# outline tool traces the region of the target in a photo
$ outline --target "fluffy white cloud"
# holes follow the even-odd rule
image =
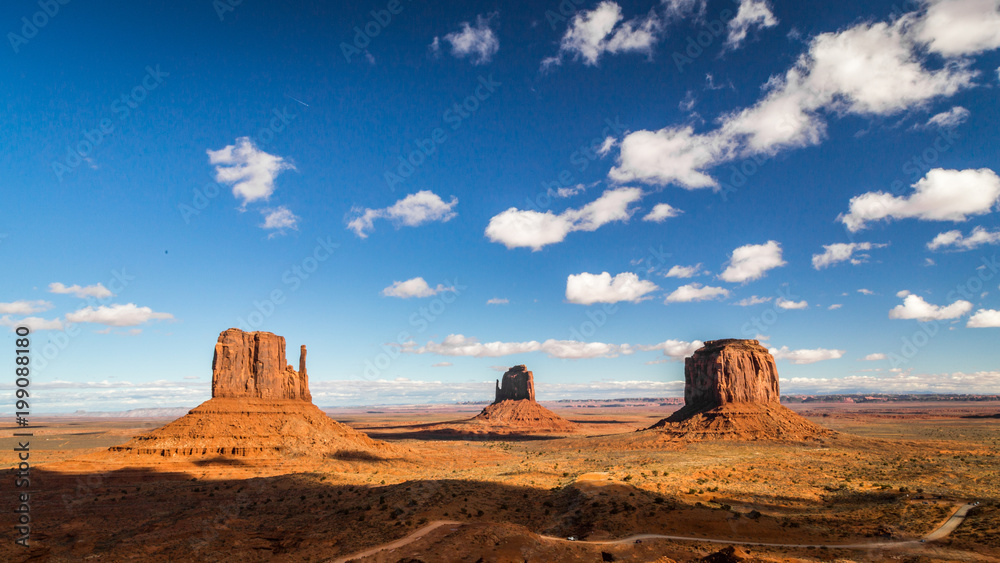
[[[444,36],[444,40],[451,44],[451,54],[457,58],[469,57],[474,65],[488,64],[499,49],[499,41],[490,25],[496,17],[497,13],[488,16],[478,15],[474,27],[468,22],[461,22],[459,31],[450,33]],[[430,48],[437,53],[440,49],[440,43],[439,38],[435,37]]]
[[[637,52],[650,53],[653,45],[657,40],[663,25],[652,11],[644,18],[638,18],[624,22],[620,6],[612,1],[605,0],[592,10],[584,10],[577,13],[570,22],[567,30],[561,40],[558,54],[545,59],[542,64],[543,68],[560,64],[565,56],[570,56],[575,60],[581,58],[586,65],[596,65],[601,56],[606,53]]]
[[[898,196],[883,192],[870,192],[851,198],[848,213],[837,217],[850,231],[855,232],[864,228],[868,222],[889,219],[917,218],[923,220],[947,221],[960,222],[971,216],[989,213],[1000,198],[1000,177],[990,169],[947,170],[938,168],[931,170],[913,186],[914,192],[907,196]]]
[[[954,106],[949,111],[936,114],[930,118],[923,126],[925,128],[934,127],[948,129],[955,127],[965,122],[970,115],[969,109],[959,106]]]
[[[665,298],[665,303],[671,303],[688,302],[709,300],[729,297],[729,291],[723,288],[706,286],[696,283],[680,286]]]
[[[726,44],[727,48],[738,48],[745,39],[748,33],[753,30],[769,28],[777,25],[778,21],[773,14],[767,0],[740,0],[739,6],[736,16],[729,20]]]
[[[862,294],[865,295],[873,295],[874,291],[864,288],[862,288],[857,290],[857,292]]]
[[[264,223],[260,225],[262,229],[275,230],[277,231],[270,234],[269,238],[273,237],[277,234],[283,233],[284,229],[288,229],[297,230],[297,223],[299,218],[292,213],[287,207],[280,206],[276,208],[263,210],[262,213],[265,218]]]
[[[829,245],[823,245],[824,250],[824,254],[817,254],[812,256],[812,264],[815,269],[819,270],[832,265],[849,260],[855,265],[865,262],[870,257],[865,254],[853,255],[858,251],[868,251],[874,248],[882,248],[887,246],[887,244],[876,244],[865,242],[863,243],[837,243]]]
[[[855,375],[832,378],[781,378],[782,393],[801,393],[805,394],[832,393],[962,393],[994,394],[1000,383],[1000,371],[989,372],[937,374],[899,374],[888,376]]]
[[[166,313],[154,312],[150,307],[137,307],[134,303],[123,304],[113,304],[109,306],[101,306],[97,307],[89,306],[66,315],[66,321],[72,323],[92,323],[120,327],[141,325],[154,320],[163,320],[174,319],[173,315]]]
[[[820,348],[816,349],[809,349],[789,350],[786,345],[779,349],[773,347],[769,350],[776,360],[787,360],[794,364],[810,364],[816,362],[841,358],[845,354],[845,350],[827,349]]]
[[[50,320],[38,317],[26,317],[18,319],[13,319],[8,315],[0,316],[0,326],[6,326],[10,328],[13,333],[17,327],[26,326],[32,331],[53,330],[64,330],[64,323],[58,319],[54,319]]]
[[[736,248],[733,252],[726,268],[718,277],[724,281],[735,283],[739,283],[751,281],[761,278],[767,271],[787,264],[782,258],[781,244],[773,240],[761,245],[747,245]]]
[[[27,315],[48,310],[54,307],[52,303],[42,300],[37,300],[31,301],[25,300],[13,301],[15,302],[0,303],[0,315],[6,315],[10,314],[17,315]]]
[[[605,191],[600,198],[578,209],[568,209],[557,215],[549,211],[520,210],[513,207],[491,218],[485,232],[486,236],[493,242],[503,243],[507,248],[530,247],[536,252],[546,245],[561,242],[572,231],[593,231],[608,223],[616,221],[628,221],[634,210],[629,206],[643,197],[643,191],[637,188],[624,187]]]
[[[447,222],[457,215],[453,210],[459,201],[453,196],[450,202],[446,203],[437,195],[427,189],[407,196],[389,207],[381,209],[367,209],[356,208],[352,210],[357,216],[348,223],[348,228],[352,230],[361,238],[367,238],[369,232],[374,231],[374,221],[381,218],[388,219],[397,225],[413,227],[435,221]]]
[[[489,305],[500,305],[509,304],[509,300],[506,298],[492,298],[487,301],[488,306]]]
[[[686,266],[676,265],[672,266],[664,276],[666,277],[683,278],[692,278],[700,273],[702,264],[699,263],[693,266]]]
[[[455,291],[454,287],[446,287],[442,283],[433,288],[421,277],[416,277],[405,281],[396,281],[390,286],[383,289],[382,294],[386,296],[406,299],[416,297],[420,298],[425,297],[429,297],[445,291]]]
[[[962,316],[969,312],[973,307],[972,303],[962,300],[958,300],[951,304],[943,307],[928,303],[922,297],[906,292],[901,292],[897,295],[904,298],[904,302],[889,311],[889,319],[913,319],[922,321],[954,319]]]
[[[873,353],[865,356],[861,361],[878,361],[887,359],[887,355],[883,353]]]
[[[229,145],[219,150],[207,150],[210,164],[215,165],[216,172],[215,179],[221,183],[232,185],[233,195],[242,201],[242,208],[245,209],[247,203],[261,199],[267,199],[274,191],[274,181],[278,174],[287,169],[294,169],[293,165],[285,161],[282,157],[270,154],[258,149],[248,137],[239,137],[234,145]]]
[[[776,302],[776,306],[782,309],[789,310],[799,310],[808,308],[808,303],[806,300],[798,301],[798,302],[782,298],[779,298]]]
[[[642,130],[629,133],[619,143],[620,151],[616,165],[609,172],[609,178],[617,182],[638,181],[660,185],[675,184],[688,189],[720,186],[707,170],[719,164],[736,159],[760,156],[770,157],[782,150],[818,144],[825,137],[826,125],[825,115],[881,116],[898,114],[972,86],[977,73],[959,60],[936,69],[924,66],[926,55],[913,36],[918,13],[891,22],[862,23],[841,31],[821,34],[811,40],[807,50],[784,75],[772,77],[765,86],[765,94],[755,105],[720,116],[716,129],[697,134],[691,126],[669,126],[657,131]]]
[[[451,362],[437,362],[439,363],[435,363],[430,367],[449,367],[453,365],[453,363]]]
[[[429,353],[448,356],[494,357],[535,352],[542,352],[554,358],[567,359],[576,359],[606,357],[614,357],[634,353],[628,344],[621,345],[592,342],[583,342],[571,340],[558,340],[550,339],[543,342],[534,341],[518,342],[505,342],[499,341],[483,343],[477,339],[459,334],[450,334],[440,343],[429,341],[425,346],[407,345],[401,348],[404,353],[422,354]]]
[[[989,231],[980,226],[976,226],[968,236],[963,236],[959,230],[952,230],[938,234],[932,241],[927,244],[927,248],[931,250],[937,250],[947,246],[957,250],[970,250],[985,244],[1000,244],[1000,230],[994,231]]]
[[[970,55],[1000,47],[1000,0],[925,0],[926,14],[915,22],[915,35],[917,40],[928,45],[929,50],[947,57]]]
[[[660,223],[669,218],[676,217],[683,212],[665,203],[661,203],[655,205],[649,213],[643,217],[643,221],[657,222]]]
[[[751,306],[765,303],[769,302],[774,298],[770,297],[761,297],[754,295],[750,296],[752,297],[742,299],[734,304],[742,307]]]
[[[843,305],[841,304],[831,304],[828,308],[828,310],[836,310],[842,308]]]
[[[693,353],[704,345],[703,341],[696,340],[691,342],[680,340],[668,340],[654,345],[639,345],[634,347],[641,351],[654,351],[658,350],[662,351],[664,355],[675,361],[679,361],[694,354]]]
[[[637,274],[630,272],[624,272],[612,277],[610,273],[593,274],[584,272],[580,274],[568,276],[565,294],[567,300],[571,303],[590,305],[594,303],[614,303],[625,301],[636,303],[643,300],[644,296],[660,288],[654,283],[647,280],[640,280]]]
[[[969,318],[966,326],[972,328],[991,328],[1000,327],[1000,311],[996,310],[980,309]]]
[[[67,286],[58,282],[54,282],[49,285],[49,292],[57,294],[71,294],[77,297],[82,298],[92,297],[100,299],[108,298],[113,296],[112,292],[106,288],[101,283],[84,287],[77,284],[71,286]]]

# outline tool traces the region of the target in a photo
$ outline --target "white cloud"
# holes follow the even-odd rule
[[[284,229],[288,229],[297,230],[297,223],[299,218],[292,213],[287,207],[280,206],[276,208],[263,210],[262,213],[265,217],[265,222],[259,226],[264,229],[275,230],[277,232],[269,234],[269,238],[273,237],[278,234],[283,234]]]
[[[495,13],[488,16],[478,15],[474,27],[468,22],[462,22],[460,31],[450,33],[444,36],[444,40],[451,44],[451,54],[457,58],[469,57],[474,65],[488,64],[499,49],[499,41],[490,24],[497,14]],[[440,48],[439,37],[435,37],[431,45],[432,51],[437,52]]]
[[[542,61],[542,69],[561,64],[564,56],[571,56],[574,60],[582,59],[585,65],[596,65],[604,53],[615,54],[625,52],[651,53],[652,47],[658,39],[658,35],[662,29],[662,23],[652,11],[644,18],[638,18],[624,22],[620,6],[612,1],[605,0],[592,10],[579,11],[572,19],[567,30],[561,40],[558,54]]]
[[[609,172],[609,178],[616,182],[639,181],[657,185],[675,184],[688,189],[720,186],[707,169],[728,161],[759,156],[770,157],[783,150],[819,144],[826,134],[826,115],[888,116],[921,107],[934,99],[950,96],[962,89],[973,86],[976,73],[966,62],[954,61],[936,70],[924,66],[925,55],[912,36],[915,14],[889,23],[862,23],[841,31],[821,34],[811,40],[807,51],[781,76],[773,76],[765,86],[765,94],[755,105],[720,116],[716,129],[696,134],[691,126],[668,126],[656,131],[641,130],[629,133],[621,140],[617,164]]]
[[[258,149],[248,137],[239,137],[234,145],[229,145],[219,150],[207,150],[210,164],[215,165],[216,172],[215,179],[221,183],[232,185],[233,195],[242,201],[241,209],[245,209],[247,203],[261,199],[268,199],[275,189],[274,182],[279,173],[287,169],[294,169],[293,165],[285,161],[282,157],[270,154]]]
[[[684,278],[692,278],[700,273],[702,264],[699,263],[693,266],[686,266],[676,265],[672,266],[666,274],[664,274],[665,277]]]
[[[749,31],[768,28],[777,25],[778,21],[774,16],[766,0],[741,0],[736,16],[729,20],[726,47],[735,49],[739,47],[745,39]]]
[[[668,18],[673,19],[680,19],[692,16],[696,19],[701,19],[704,14],[708,0],[661,0]]]
[[[478,339],[458,334],[450,334],[440,343],[429,341],[425,346],[408,345],[401,348],[404,353],[422,354],[429,353],[447,356],[495,357],[536,352],[542,352],[553,358],[570,359],[596,358],[601,357],[609,358],[633,353],[632,347],[627,344],[620,345],[595,342],[583,342],[571,340],[558,340],[550,339],[543,342],[534,341],[518,342],[504,342],[500,341],[481,343]]]
[[[509,304],[509,300],[506,298],[492,298],[487,301],[488,306],[489,305],[502,305]]]
[[[882,248],[887,246],[887,244],[876,244],[866,242],[862,243],[837,243],[829,245],[823,245],[824,250],[824,254],[817,254],[812,256],[812,264],[815,269],[819,270],[848,260],[855,265],[866,262],[869,256],[865,254],[859,254],[856,258],[853,254],[857,251],[868,251],[874,248]]]
[[[790,350],[785,346],[779,349],[773,347],[769,350],[776,360],[788,360],[794,364],[809,364],[817,362],[841,358],[845,354],[845,350],[827,349],[820,348],[816,349],[808,349]]]
[[[453,362],[440,362],[436,363],[435,363],[430,367],[448,367],[453,366]]]
[[[873,353],[865,356],[861,361],[878,361],[887,359],[887,355],[883,353]]]
[[[647,280],[640,280],[637,274],[630,272],[624,272],[612,277],[610,273],[593,274],[584,272],[580,274],[568,276],[565,294],[567,300],[571,303],[590,305],[594,303],[615,303],[623,301],[636,303],[643,300],[644,296],[660,288],[654,283]]]
[[[92,323],[120,327],[141,325],[154,320],[163,320],[174,319],[173,315],[166,313],[154,312],[150,307],[137,307],[134,303],[123,304],[113,304],[109,306],[101,306],[97,307],[89,306],[66,315],[66,321],[72,323]]]
[[[664,355],[675,361],[680,361],[691,355],[705,344],[701,341],[697,340],[690,342],[679,340],[667,340],[663,342],[653,345],[639,345],[635,347],[637,350],[646,351],[652,351],[661,350]]]
[[[865,295],[873,295],[874,291],[864,288],[862,288],[857,290],[857,292],[862,294]]]
[[[980,309],[969,318],[966,326],[972,328],[993,328],[1000,327],[1000,311],[996,310]]]
[[[0,326],[8,326],[13,333],[19,327],[23,326],[28,327],[31,331],[54,330],[64,330],[64,323],[58,319],[54,319],[50,320],[38,317],[26,317],[18,319],[12,319],[7,314],[0,317]]]
[[[954,106],[949,111],[936,114],[930,118],[923,126],[925,128],[934,127],[948,129],[953,128],[967,121],[971,113],[966,108],[959,106]]]
[[[736,305],[746,307],[765,303],[769,302],[774,298],[770,297],[761,297],[754,295],[750,296],[752,297],[742,299],[734,304]]]
[[[897,306],[889,311],[889,319],[913,319],[922,321],[954,319],[962,316],[969,312],[973,306],[969,301],[958,300],[950,305],[943,307],[927,303],[921,296],[906,293],[897,295],[905,298],[903,304]]]
[[[352,230],[361,238],[367,238],[369,232],[374,231],[374,221],[381,218],[388,219],[397,225],[413,227],[435,221],[447,222],[457,215],[453,210],[459,201],[453,196],[449,203],[445,203],[439,196],[428,190],[424,190],[409,195],[391,206],[384,209],[356,208],[352,210],[357,216],[348,223],[348,228]]]
[[[929,250],[937,250],[943,247],[952,247],[957,250],[970,250],[986,244],[1000,244],[1000,230],[994,231],[989,231],[980,226],[976,226],[968,236],[963,236],[959,230],[952,230],[938,234],[932,241],[926,245]]]
[[[71,286],[67,286],[58,282],[54,282],[49,285],[49,292],[57,294],[71,294],[77,297],[82,298],[92,297],[100,299],[108,298],[113,296],[112,292],[106,288],[101,283],[84,287],[77,284]]]
[[[975,54],[1000,47],[1000,3],[996,0],[924,0],[927,7],[926,14],[915,23],[916,40],[926,43],[930,51],[938,53],[946,57],[952,57]]]
[[[430,287],[423,277],[416,277],[405,281],[396,281],[390,286],[383,289],[382,294],[386,296],[406,299],[415,297],[419,298],[432,296],[444,291],[455,291],[454,287],[449,287],[439,284],[434,288]]]
[[[866,223],[886,219],[916,218],[926,220],[961,222],[971,216],[989,213],[1000,198],[1000,177],[990,169],[947,170],[938,168],[931,170],[913,186],[914,192],[908,196],[897,196],[883,192],[870,192],[851,198],[848,213],[837,217],[850,231],[855,232],[866,227]]]
[[[830,393],[935,393],[949,394],[962,393],[994,394],[1000,386],[1000,371],[989,372],[938,374],[899,374],[888,376],[855,375],[832,378],[782,378],[780,384],[783,393],[801,393],[805,394]]]
[[[643,217],[643,221],[657,222],[661,223],[668,218],[676,217],[683,212],[665,203],[661,203],[655,205],[651,211],[647,215]]]
[[[31,301],[25,300],[13,301],[15,302],[0,303],[0,315],[14,314],[15,315],[26,315],[48,310],[53,307],[53,303],[42,300],[37,300]]]
[[[665,298],[665,303],[671,303],[688,302],[709,300],[729,297],[729,291],[723,288],[706,286],[696,283],[680,286]]]
[[[776,306],[782,309],[791,310],[799,310],[808,308],[808,303],[806,300],[798,301],[799,302],[788,300],[783,298],[779,298],[776,302]]]
[[[637,188],[623,187],[605,191],[600,198],[578,209],[568,209],[557,215],[549,211],[520,210],[513,207],[491,218],[485,232],[486,236],[493,242],[503,243],[507,248],[530,247],[536,252],[546,245],[563,241],[568,233],[576,231],[593,231],[608,223],[618,221],[628,221],[634,210],[629,206],[643,197],[643,191]]]
[[[842,308],[843,305],[841,304],[831,304],[828,308],[828,310],[836,310]]]
[[[733,252],[726,268],[718,277],[724,281],[738,283],[752,281],[760,278],[769,270],[785,265],[786,263],[782,258],[782,251],[780,243],[772,240],[762,245],[747,245],[736,248]]]

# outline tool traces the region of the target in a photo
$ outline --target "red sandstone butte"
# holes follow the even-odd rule
[[[212,398],[223,398],[289,399],[311,401],[305,364],[306,350],[304,345],[300,348],[299,372],[286,362],[285,338],[265,331],[247,332],[234,328],[221,332],[216,344],[213,362]]]
[[[527,370],[525,365],[516,365],[511,368],[503,375],[501,380],[497,382],[494,404],[499,403],[505,400],[526,400],[535,401],[535,392],[532,372]]]

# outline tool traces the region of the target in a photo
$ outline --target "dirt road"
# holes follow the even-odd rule
[[[540,536],[545,539],[553,541],[603,545],[629,544],[639,540],[664,539],[678,541],[692,541],[736,545],[772,547],[861,549],[898,547],[915,545],[925,542],[931,542],[946,537],[963,522],[973,504],[958,505],[955,512],[937,528],[926,535],[920,540],[890,540],[850,544],[791,544],[758,542],[653,534],[639,534],[615,540],[597,541],[571,540],[562,537]],[[397,549],[421,538],[439,527],[447,525],[460,526],[465,523],[452,521],[434,521],[404,538],[338,559],[334,563],[345,563],[350,560],[363,558],[385,550]]]

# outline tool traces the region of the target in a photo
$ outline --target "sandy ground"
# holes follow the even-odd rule
[[[164,420],[55,418],[37,421],[31,444],[31,548],[15,546],[12,534],[0,546],[0,561],[76,561],[89,557],[105,561],[332,561],[427,531],[394,549],[371,552],[362,561],[693,561],[724,548],[725,544],[647,537],[652,535],[811,546],[860,543],[866,548],[743,546],[742,551],[755,561],[1000,561],[1000,450],[1000,418],[967,418],[1000,413],[998,403],[796,404],[788,405],[814,422],[841,433],[833,439],[805,443],[705,442],[635,450],[624,446],[645,428],[677,407],[641,402],[631,406],[548,407],[580,426],[573,434],[443,435],[426,431],[429,426],[473,417],[483,406],[406,410],[374,409],[333,412],[335,418],[374,437],[403,447],[397,457],[351,460],[284,456],[263,459],[221,456],[176,460],[140,456],[127,464],[96,460],[94,454],[168,422]],[[951,534],[937,541],[919,542],[964,502],[980,502]],[[0,446],[9,453],[16,446],[9,427],[0,432]],[[4,475],[2,493],[15,503],[14,475]],[[0,524],[12,531],[15,513],[4,511]],[[643,534],[642,542],[602,543]],[[436,520],[462,523],[426,529]],[[16,465],[9,454],[4,467]]]

